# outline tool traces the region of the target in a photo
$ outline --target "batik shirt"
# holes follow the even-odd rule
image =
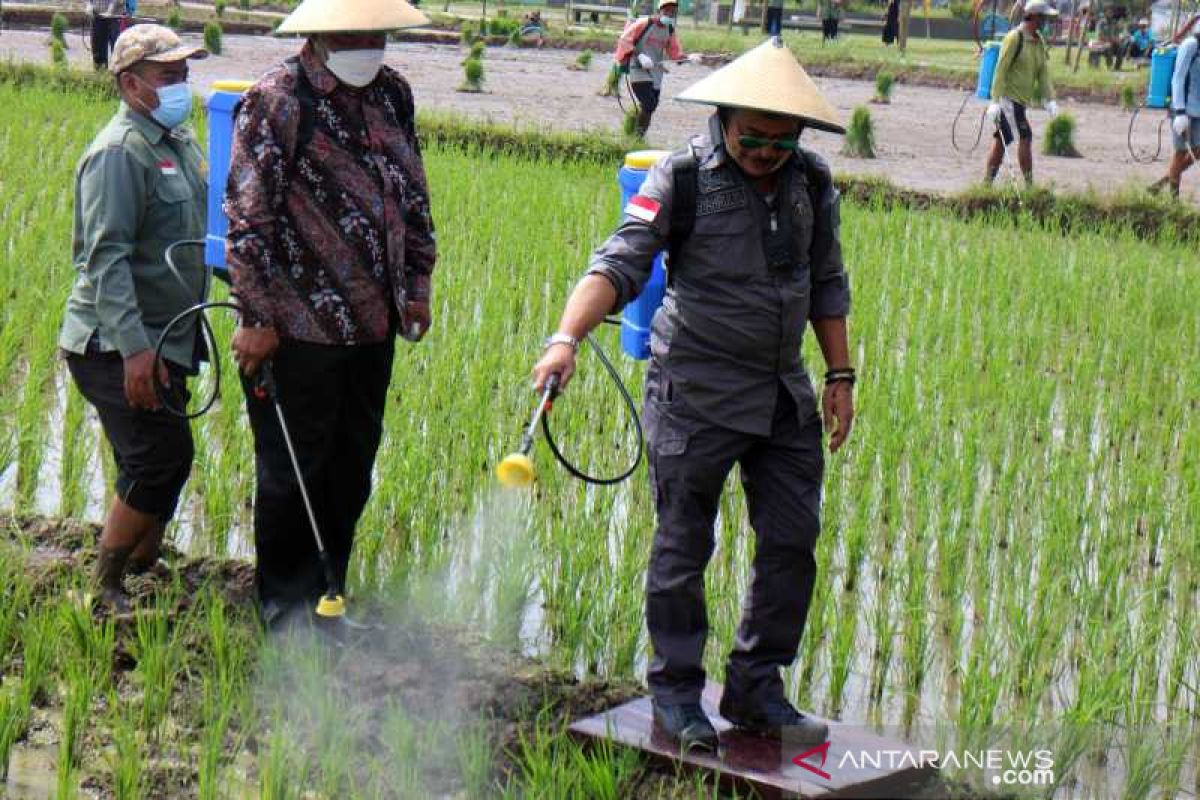
[[[412,91],[403,77],[385,66],[370,85],[358,90],[345,86],[321,64],[307,43],[296,62],[275,67],[246,92],[236,120],[225,206],[229,222],[226,257],[246,325],[272,325],[281,337],[320,344],[347,345],[379,342],[407,323],[404,317],[407,301],[429,301],[436,249],[426,178],[415,130]]]

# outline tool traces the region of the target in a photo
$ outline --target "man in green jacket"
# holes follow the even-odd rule
[[[1049,54],[1047,45],[1039,30],[1047,18],[1057,16],[1057,12],[1043,0],[1032,0],[1025,6],[1022,24],[1009,32],[1003,41],[991,88],[992,101],[987,110],[987,117],[997,128],[987,161],[985,181],[993,183],[1009,146],[1014,142],[1013,127],[1019,136],[1018,161],[1027,186],[1033,183],[1032,144],[1033,134],[1026,115],[1029,106],[1043,103],[1052,118],[1057,115],[1058,109],[1048,69]]]
[[[96,582],[102,601],[116,612],[128,610],[121,579],[127,569],[150,569],[157,561],[165,526],[172,517],[192,463],[193,445],[187,421],[163,409],[161,397],[177,408],[187,402],[186,375],[193,374],[203,350],[194,320],[174,327],[156,360],[154,348],[169,320],[200,299],[205,285],[202,255],[196,247],[176,248],[173,271],[166,262],[167,248],[177,241],[204,239],[206,186],[199,146],[185,124],[192,109],[187,60],[208,56],[202,48],[184,45],[172,30],[158,25],[136,25],[118,37],[110,63],[121,99],[119,110],[92,143],[77,167],[72,256],[78,275],[69,297],[59,343],[77,388],[95,408],[118,465],[115,493],[97,549]]]

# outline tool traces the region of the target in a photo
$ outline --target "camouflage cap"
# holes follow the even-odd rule
[[[185,45],[174,31],[164,26],[153,24],[138,24],[126,29],[115,42],[109,64],[109,69],[115,75],[143,60],[164,63],[194,58],[198,59],[207,57],[208,53],[203,47]]]

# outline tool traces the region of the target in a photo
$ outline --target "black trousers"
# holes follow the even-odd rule
[[[652,117],[659,104],[661,90],[655,89],[652,81],[637,81],[630,84],[639,106],[639,112],[637,124],[637,132],[639,136],[644,136],[650,125]]]
[[[835,18],[829,19],[822,19],[823,40],[836,39],[838,35],[839,19]]]
[[[272,361],[279,400],[327,551],[331,555],[339,590],[344,587],[357,522],[370,494],[372,469],[382,434],[384,411],[394,352],[394,340],[391,336],[383,343],[352,346],[330,346],[284,340]],[[254,395],[253,380],[242,379],[254,441],[256,460],[255,528],[257,589],[264,611],[272,606],[282,610],[314,602],[327,589],[311,528],[273,404]]]
[[[68,369],[80,393],[95,408],[106,437],[111,446],[117,470],[114,491],[121,500],[138,512],[156,517],[165,524],[173,517],[183,488],[191,470],[194,454],[193,438],[188,421],[165,410],[151,411],[130,407],[124,391],[124,364],[119,352],[98,352],[94,337],[86,354],[66,354]],[[166,399],[175,409],[185,409],[190,396],[186,386],[186,372],[177,365],[167,361],[171,384],[165,390]]]
[[[93,16],[90,34],[90,40],[94,66],[98,70],[106,68],[108,64],[110,52],[121,32],[121,18],[112,16],[97,14]]]
[[[649,465],[658,519],[647,576],[646,614],[653,654],[647,681],[654,696],[664,704],[698,702],[704,685],[703,655],[708,629],[704,590],[704,571],[714,549],[714,524],[725,479],[737,463],[757,543],[750,584],[735,642],[727,661],[726,684],[754,702],[783,698],[784,690],[779,670],[795,660],[816,580],[815,545],[818,537],[823,457],[820,419],[812,402],[803,413],[781,383],[770,436],[758,437],[688,418],[653,369],[648,376],[645,416],[649,445]]]

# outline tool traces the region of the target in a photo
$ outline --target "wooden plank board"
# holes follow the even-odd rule
[[[919,750],[901,742],[881,737],[854,726],[831,722],[829,742],[817,748],[753,735],[736,730],[716,712],[722,687],[711,680],[705,687],[702,703],[719,734],[721,747],[717,754],[689,752],[681,755],[676,743],[653,724],[650,698],[643,697],[571,724],[570,731],[582,739],[605,739],[644,751],[669,762],[682,762],[685,766],[719,773],[723,784],[743,790],[750,789],[762,797],[847,798],[900,798],[935,779],[938,771],[931,767],[905,766],[889,770],[888,763],[920,764]],[[857,755],[864,752],[889,754],[877,768]],[[799,759],[812,768],[797,765],[794,760]],[[899,753],[910,753],[912,757],[905,759]]]

